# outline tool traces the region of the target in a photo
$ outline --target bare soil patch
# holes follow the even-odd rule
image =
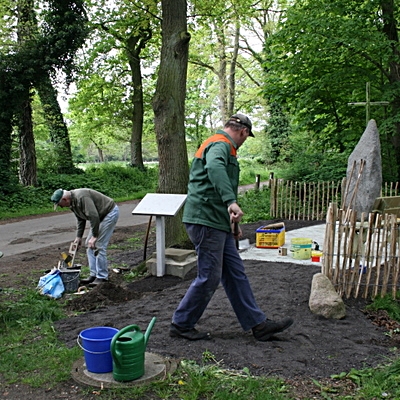
[[[169,337],[168,332],[172,314],[196,273],[194,269],[183,279],[171,276],[158,277],[148,276],[130,283],[125,283],[123,277],[124,272],[117,274],[111,271],[109,282],[82,295],[67,295],[61,301],[67,301],[69,317],[54,323],[59,337],[67,346],[74,346],[81,330],[95,326],[112,326],[120,329],[131,324],[138,324],[144,331],[153,316],[157,318],[146,350],[173,359],[192,359],[201,364],[203,352],[209,352],[226,368],[242,370],[247,367],[253,375],[279,376],[286,380],[298,398],[318,398],[318,388],[311,383],[311,379],[318,379],[333,387],[338,385],[343,394],[353,389],[351,382],[334,383],[329,376],[346,371],[379,365],[394,355],[392,348],[400,346],[396,335],[384,335],[394,324],[387,316],[364,312],[368,300],[362,299],[345,299],[347,314],[344,320],[328,320],[311,314],[308,305],[312,276],[321,270],[317,265],[303,265],[245,260],[246,270],[258,303],[271,319],[276,319],[286,316],[292,316],[296,322],[291,328],[265,343],[255,341],[250,332],[243,332],[237,320],[222,288],[218,289],[198,325],[198,329],[206,329],[212,332],[212,340],[193,342]],[[60,258],[60,251],[67,251],[70,246],[67,242],[63,248],[53,246],[16,256],[5,257],[0,260],[0,287],[7,288],[35,287],[41,275],[57,263]],[[140,245],[135,249],[124,247],[128,239],[135,237],[143,245],[147,226],[143,225],[130,228],[117,228],[111,243],[120,247],[109,251],[110,263],[129,269],[135,268],[143,263],[144,249]],[[78,385],[71,380],[51,390],[26,388],[20,385],[4,385],[0,380],[0,393],[7,399],[27,398],[34,399],[60,398],[77,399],[91,399],[91,394],[84,395]],[[260,221],[242,226],[243,235],[254,244],[256,228],[277,221]],[[314,221],[285,221],[286,231],[316,224]],[[152,231],[146,253],[148,257],[155,249],[155,235]],[[75,261],[86,264],[85,254],[82,250]]]

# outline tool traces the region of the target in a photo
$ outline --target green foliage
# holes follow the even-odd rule
[[[47,141],[36,141],[35,144],[36,153],[37,161],[37,170],[39,174],[44,173],[57,173],[59,165],[58,166],[59,155],[57,155],[56,150],[53,145],[53,144]]]
[[[30,187],[24,187],[18,184],[14,184],[6,196],[0,196],[0,216],[5,215],[9,217],[14,213],[22,209],[41,209],[47,202],[47,206],[50,210],[52,204],[49,204],[49,196],[51,196],[51,192],[46,192],[43,188],[28,186]]]
[[[377,399],[385,398],[390,399],[396,399],[400,398],[400,358],[392,362],[373,369],[356,370],[352,369],[348,372],[343,372],[339,374],[331,376],[331,378],[336,379],[350,380],[357,384],[357,391],[348,396],[344,397],[344,399],[354,400]]]
[[[266,42],[266,77],[264,91],[266,98],[271,102],[276,102],[290,111],[291,119],[297,130],[309,132],[310,138],[317,140],[322,148],[341,153],[353,149],[365,128],[366,107],[351,107],[347,103],[366,101],[365,92],[366,82],[371,82],[371,101],[387,100],[391,103],[386,109],[381,106],[371,106],[371,115],[377,122],[381,136],[383,155],[390,160],[389,164],[395,165],[398,158],[398,149],[393,146],[393,136],[398,136],[398,101],[400,90],[397,80],[393,80],[388,72],[390,65],[398,67],[398,57],[399,41],[389,36],[389,32],[396,31],[396,22],[398,27],[398,9],[394,8],[393,16],[386,10],[386,18],[382,17],[382,2],[365,0],[359,1],[302,0],[295,2],[288,8],[277,31]],[[382,23],[394,22],[392,29]]]
[[[266,220],[270,219],[270,192],[269,187],[268,189],[256,190],[251,190],[246,192],[238,197],[238,202],[241,208],[243,209],[244,215],[242,219],[242,223],[254,222],[260,220]]]
[[[145,277],[148,273],[148,271],[147,266],[145,261],[142,262],[142,263],[137,266],[133,269],[132,269],[126,274],[124,274],[124,281],[129,282],[131,282]]]
[[[57,68],[63,68],[70,80],[73,73],[73,56],[83,43],[86,36],[86,15],[82,0],[48,0],[45,6],[41,7],[40,22],[33,2],[18,2],[18,13],[6,14],[2,15],[3,24],[1,33],[7,33],[8,37],[3,39],[7,46],[1,45],[0,63],[0,141],[2,149],[0,156],[0,170],[4,171],[0,176],[3,184],[8,184],[12,172],[16,174],[19,172],[11,169],[11,142],[13,125],[17,123],[16,119],[24,107],[23,103],[34,86],[39,86],[45,80],[49,79],[49,74],[54,73]]]
[[[289,121],[288,117],[283,111],[281,106],[277,102],[273,102],[270,106],[270,117],[268,123],[266,127],[266,132],[269,138],[271,146],[271,162],[276,163],[280,158],[281,152],[285,147],[287,143],[290,132]]]
[[[94,148],[104,154],[106,161],[110,160],[109,155],[126,155],[130,150],[130,141],[136,144],[142,128],[143,132],[142,142],[144,159],[149,151],[154,158],[154,126],[151,99],[155,83],[154,64],[159,62],[160,21],[157,17],[161,10],[155,1],[147,1],[145,5],[142,1],[122,1],[115,4],[105,0],[85,2],[91,15],[90,28],[90,44],[85,50],[85,56],[80,59],[80,73],[76,82],[77,90],[69,102],[69,119],[72,123],[69,130],[72,144],[88,152],[85,161],[91,161],[89,152]],[[150,136],[152,143],[146,143]]]
[[[51,298],[42,296],[38,292],[28,289],[23,294],[22,299],[18,301],[12,300],[8,301],[5,293],[2,295],[1,312],[1,322],[9,329],[10,327],[22,325],[28,321],[33,324],[39,324],[44,321],[55,321],[63,317],[63,313],[59,304]],[[10,293],[15,297],[16,293]]]
[[[285,149],[281,151],[281,156],[291,161],[280,165],[281,173],[280,177],[289,180],[306,182],[329,181],[339,181],[345,177],[347,168],[348,156],[347,152],[342,152],[332,149],[326,149],[321,145],[319,141],[314,138],[306,132],[297,132],[289,137],[288,143]]]
[[[129,128],[131,124],[132,113],[131,109],[132,105],[130,99],[126,96],[127,84],[126,80],[117,79],[110,81],[100,75],[101,71],[97,73],[93,73],[85,79],[81,77],[77,84],[78,90],[74,96],[69,100],[69,112],[68,117],[73,123],[70,128],[71,139],[80,144],[86,147],[91,143],[96,145],[99,149],[104,149],[111,141],[115,140],[122,141],[126,143],[129,141]]]
[[[266,169],[263,160],[260,158],[249,159],[239,158],[239,164],[241,169],[240,178],[240,185],[245,185],[255,183],[257,175],[261,176],[260,177],[260,181],[265,181],[269,179],[269,173]]]
[[[20,293],[10,290],[2,291],[2,301],[0,305],[0,329],[2,333],[0,337],[1,358],[0,373],[7,383],[17,382],[29,384],[33,387],[39,387],[43,385],[51,387],[61,381],[70,379],[70,370],[74,361],[81,355],[80,348],[68,349],[58,341],[56,333],[51,322],[61,319],[64,315],[62,307],[58,301],[41,295],[35,291],[28,289]],[[64,368],[59,368],[60,364]]]
[[[154,167],[149,168],[144,171],[129,166],[125,166],[108,164],[100,164],[88,167],[85,171],[81,170],[76,174],[58,174],[41,172],[38,177],[38,187],[23,187],[18,184],[13,185],[6,194],[5,196],[0,196],[0,218],[10,217],[18,213],[35,214],[52,210],[52,205],[50,201],[50,197],[54,190],[61,188],[67,190],[86,187],[97,190],[111,197],[117,201],[120,201],[135,197],[135,194],[155,191],[158,178],[158,169]]]
[[[110,164],[103,165],[99,166],[94,165],[85,170],[85,174],[90,176],[101,184],[108,191],[113,192],[108,195],[115,197],[124,197],[134,192],[151,191],[155,191],[158,175],[158,168],[149,168],[145,171],[129,166],[124,167]]]
[[[73,71],[73,59],[75,54],[83,44],[88,33],[87,18],[83,0],[48,0],[48,6],[43,13],[42,34],[35,47],[39,53],[43,58],[44,63],[41,67],[45,66],[46,69],[51,70],[56,66],[63,67],[69,78],[71,78]]]
[[[382,297],[376,297],[372,303],[366,307],[369,310],[377,311],[378,310],[384,310],[388,313],[389,317],[399,322],[400,324],[400,293],[398,293],[396,299],[393,299],[391,295],[387,294],[386,296]]]
[[[262,377],[256,377],[250,376],[246,370],[238,371],[225,369],[217,362],[212,359],[207,364],[201,365],[189,360],[182,360],[178,372],[179,376],[170,378],[171,381],[168,392],[169,396],[176,396],[179,398],[188,400],[205,399],[234,400],[248,399],[251,400],[282,400],[287,398],[285,394],[288,390],[283,381],[276,379],[270,379]],[[155,392],[162,398],[166,398],[165,385],[159,387]]]

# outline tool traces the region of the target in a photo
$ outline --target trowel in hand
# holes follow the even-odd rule
[[[250,247],[250,243],[249,239],[244,239],[240,240],[236,239],[236,247],[238,250],[239,251],[245,250]],[[239,233],[239,227],[238,223],[234,223],[234,235],[237,237]]]

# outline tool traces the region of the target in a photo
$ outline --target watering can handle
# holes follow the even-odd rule
[[[113,341],[118,339],[119,337],[120,336],[125,333],[131,331],[139,331],[140,333],[140,329],[138,325],[133,324],[125,327],[118,332],[116,334],[113,338]]]
[[[145,344],[147,345],[147,342],[150,335],[152,329],[156,321],[156,317],[153,317],[149,324],[149,326],[147,328],[144,336],[145,340]]]
[[[112,353],[113,353],[116,340],[123,334],[129,331],[140,331],[140,329],[138,325],[130,325],[125,327],[116,333],[113,337],[110,345]]]

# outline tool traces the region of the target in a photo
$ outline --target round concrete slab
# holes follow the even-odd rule
[[[145,372],[143,376],[132,381],[125,382],[121,382],[114,380],[112,372],[100,374],[89,372],[86,368],[84,357],[81,358],[74,363],[72,369],[72,376],[75,381],[82,384],[94,387],[105,388],[117,388],[129,387],[146,383],[159,379],[159,380],[163,380],[168,374],[172,374],[176,369],[178,364],[176,360],[166,359],[153,353],[145,352]]]

